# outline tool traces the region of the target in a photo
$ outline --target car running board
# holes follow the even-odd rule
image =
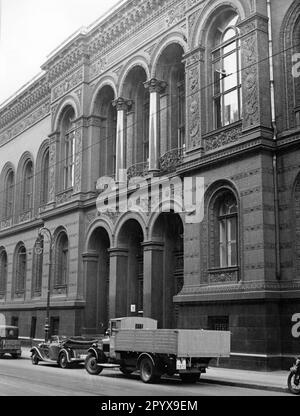
[[[98,368],[99,367],[106,368],[120,368],[120,365],[116,364],[102,363],[104,364],[97,363]]]

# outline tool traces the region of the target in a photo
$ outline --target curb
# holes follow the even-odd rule
[[[270,391],[284,393],[289,393],[289,391],[287,387],[279,387],[267,385],[257,384],[244,382],[228,381],[223,379],[217,380],[204,377],[199,379],[201,384],[201,381],[206,382],[210,384],[216,384],[220,385],[236,387],[260,390]]]

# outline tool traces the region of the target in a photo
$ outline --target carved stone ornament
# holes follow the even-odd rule
[[[8,129],[0,135],[0,145],[4,145],[18,135],[39,121],[50,113],[50,101],[47,101],[37,109],[29,115],[19,122],[12,127]]]
[[[134,101],[126,99],[121,97],[120,97],[113,101],[113,106],[115,106],[118,112],[119,111],[128,111],[132,106]]]
[[[74,182],[74,193],[80,192],[81,188],[81,165],[82,155],[82,129],[77,129],[75,132],[75,146],[76,150],[75,161],[75,172],[74,177],[75,175]]]
[[[150,90],[149,91],[150,93],[157,92],[155,93],[160,93],[160,94],[164,92],[168,84],[166,83],[168,82],[158,80],[154,78],[152,78],[152,79],[144,83],[145,88]]]
[[[167,152],[162,156],[160,158],[160,168],[161,172],[169,173],[175,171],[178,166],[181,165],[183,158],[183,149],[176,149]]]
[[[186,5],[184,4],[182,4],[178,7],[176,7],[172,9],[169,11],[166,19],[168,26],[170,26],[178,22],[184,18],[186,9]]]
[[[249,36],[242,39],[242,47],[243,55],[242,53],[243,67],[242,74],[243,96],[244,115],[243,122],[243,127],[246,128],[259,124],[260,119],[259,114],[258,89],[258,85],[257,50],[257,44],[256,33]]]
[[[64,95],[83,81],[83,68],[81,68],[73,74],[68,77],[63,81],[55,87],[53,88],[52,93],[52,101],[54,101],[59,98],[60,98]]]
[[[95,62],[91,64],[90,71],[90,78],[94,78],[96,76],[101,74],[105,69],[107,65],[107,62],[105,58],[104,59],[100,58]]]
[[[240,138],[242,131],[241,125],[222,132],[216,135],[211,136],[205,139],[205,141],[204,148],[206,152],[212,151],[220,148],[229,144],[237,142]]]

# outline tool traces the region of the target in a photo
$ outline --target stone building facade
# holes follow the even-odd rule
[[[300,1],[259,0],[129,0],[121,3],[114,11],[85,30],[80,31],[56,50],[42,67],[43,73],[0,107],[0,180],[1,202],[0,245],[0,313],[4,314],[8,323],[19,325],[22,337],[43,338],[46,312],[49,255],[52,251],[51,290],[51,334],[100,334],[111,317],[139,314],[157,319],[160,327],[227,329],[232,332],[231,358],[224,365],[254,369],[287,368],[293,356],[299,352],[300,288],[300,85],[295,58],[300,51]],[[127,169],[128,178],[203,177],[205,181],[204,218],[200,224],[188,224],[185,213],[167,212],[152,212],[99,213],[95,205],[100,193],[96,181],[103,176],[120,179],[119,169]],[[43,226],[50,230],[53,245],[46,234],[39,238],[39,231]]]

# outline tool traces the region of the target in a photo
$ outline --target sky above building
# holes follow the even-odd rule
[[[71,35],[81,27],[90,25],[117,4],[121,0],[0,0],[0,104],[5,101],[39,73],[41,65],[47,60],[47,56]]]

